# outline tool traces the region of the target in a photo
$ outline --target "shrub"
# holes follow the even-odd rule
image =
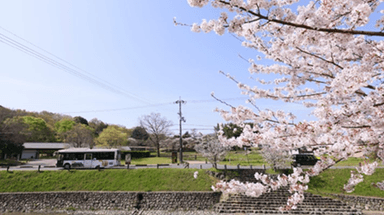
[[[150,151],[121,151],[122,155],[121,159],[125,160],[125,155],[127,154],[131,154],[131,158],[133,159],[138,158],[150,157]]]

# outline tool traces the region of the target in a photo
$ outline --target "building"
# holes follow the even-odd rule
[[[59,150],[64,149],[70,148],[70,144],[68,143],[25,143],[23,144],[24,148],[22,152],[21,159],[38,159],[40,154],[44,152],[50,152]]]

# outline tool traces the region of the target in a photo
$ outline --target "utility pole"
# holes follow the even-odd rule
[[[180,152],[179,157],[180,163],[183,163],[182,148],[183,148],[182,145],[182,122],[186,122],[186,121],[182,115],[181,106],[181,105],[186,103],[186,101],[181,100],[181,97],[178,98],[180,99],[176,101],[175,104],[179,104],[179,114],[178,112],[179,117],[180,139]]]

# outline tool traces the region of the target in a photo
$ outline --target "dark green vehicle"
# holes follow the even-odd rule
[[[316,164],[318,160],[314,155],[310,154],[295,154],[294,156],[293,154],[293,159],[292,166],[297,167],[299,167],[305,165],[310,165],[312,166]]]

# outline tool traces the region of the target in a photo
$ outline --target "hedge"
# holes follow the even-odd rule
[[[121,159],[125,160],[125,155],[127,154],[131,154],[131,158],[133,159],[135,158],[139,158],[150,157],[150,151],[123,151],[121,152],[122,156]]]

